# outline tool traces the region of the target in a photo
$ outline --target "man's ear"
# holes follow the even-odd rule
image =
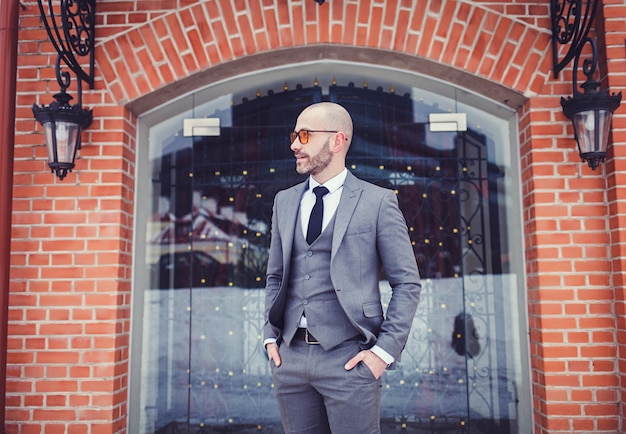
[[[334,136],[334,140],[332,150],[335,153],[341,152],[344,148],[346,142],[346,138],[344,133],[342,132],[337,132]]]

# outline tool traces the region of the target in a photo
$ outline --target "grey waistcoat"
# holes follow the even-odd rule
[[[302,315],[306,316],[308,329],[326,351],[345,341],[359,335],[358,330],[354,327],[345,314],[339,302],[333,287],[330,274],[331,247],[335,216],[310,247],[298,225],[295,231],[285,312],[283,332],[283,338],[288,345],[290,344]],[[299,211],[296,222],[300,221]]]

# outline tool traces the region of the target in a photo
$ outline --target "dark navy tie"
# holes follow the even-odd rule
[[[313,192],[316,196],[316,201],[311,213],[308,226],[307,235],[306,239],[307,239],[308,244],[312,244],[317,238],[320,234],[322,230],[322,222],[324,210],[323,200],[323,196],[329,192],[327,188],[322,186],[318,186],[313,189]]]

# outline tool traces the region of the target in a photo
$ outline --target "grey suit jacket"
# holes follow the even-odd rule
[[[348,172],[336,214],[331,253],[331,279],[339,301],[349,319],[364,336],[363,348],[369,348],[376,344],[398,360],[405,345],[419,300],[421,287],[418,269],[408,234],[406,222],[398,206],[396,195],[392,191],[361,180]],[[307,181],[277,193],[274,200],[271,238],[267,271],[264,338],[281,338],[284,306],[289,278],[291,253],[295,230],[301,228],[297,218],[301,197],[307,185]],[[392,289],[392,296],[385,314],[382,307],[379,285],[381,266]]]

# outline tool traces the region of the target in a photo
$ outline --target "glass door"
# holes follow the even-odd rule
[[[146,215],[144,256],[136,260],[145,264],[140,315],[135,317],[135,327],[141,327],[141,357],[134,375],[139,403],[133,417],[141,433],[282,433],[267,358],[262,347],[264,288],[272,204],[275,193],[304,179],[297,174],[288,139],[298,113],[313,101],[337,101],[354,115],[355,134],[347,165],[356,176],[394,190],[406,219],[423,280],[423,295],[399,369],[384,374],[381,418],[384,432],[427,433],[518,433],[520,424],[519,394],[529,393],[522,379],[523,336],[519,316],[519,271],[512,268],[510,248],[512,213],[509,168],[494,155],[503,144],[481,131],[430,132],[427,114],[442,110],[410,95],[333,84],[326,89],[316,86],[278,92],[227,105],[213,101],[202,115],[221,120],[219,136],[185,137],[180,131],[151,135],[149,169],[152,178],[147,192],[138,195]],[[388,282],[381,281],[381,291],[389,296]]]

